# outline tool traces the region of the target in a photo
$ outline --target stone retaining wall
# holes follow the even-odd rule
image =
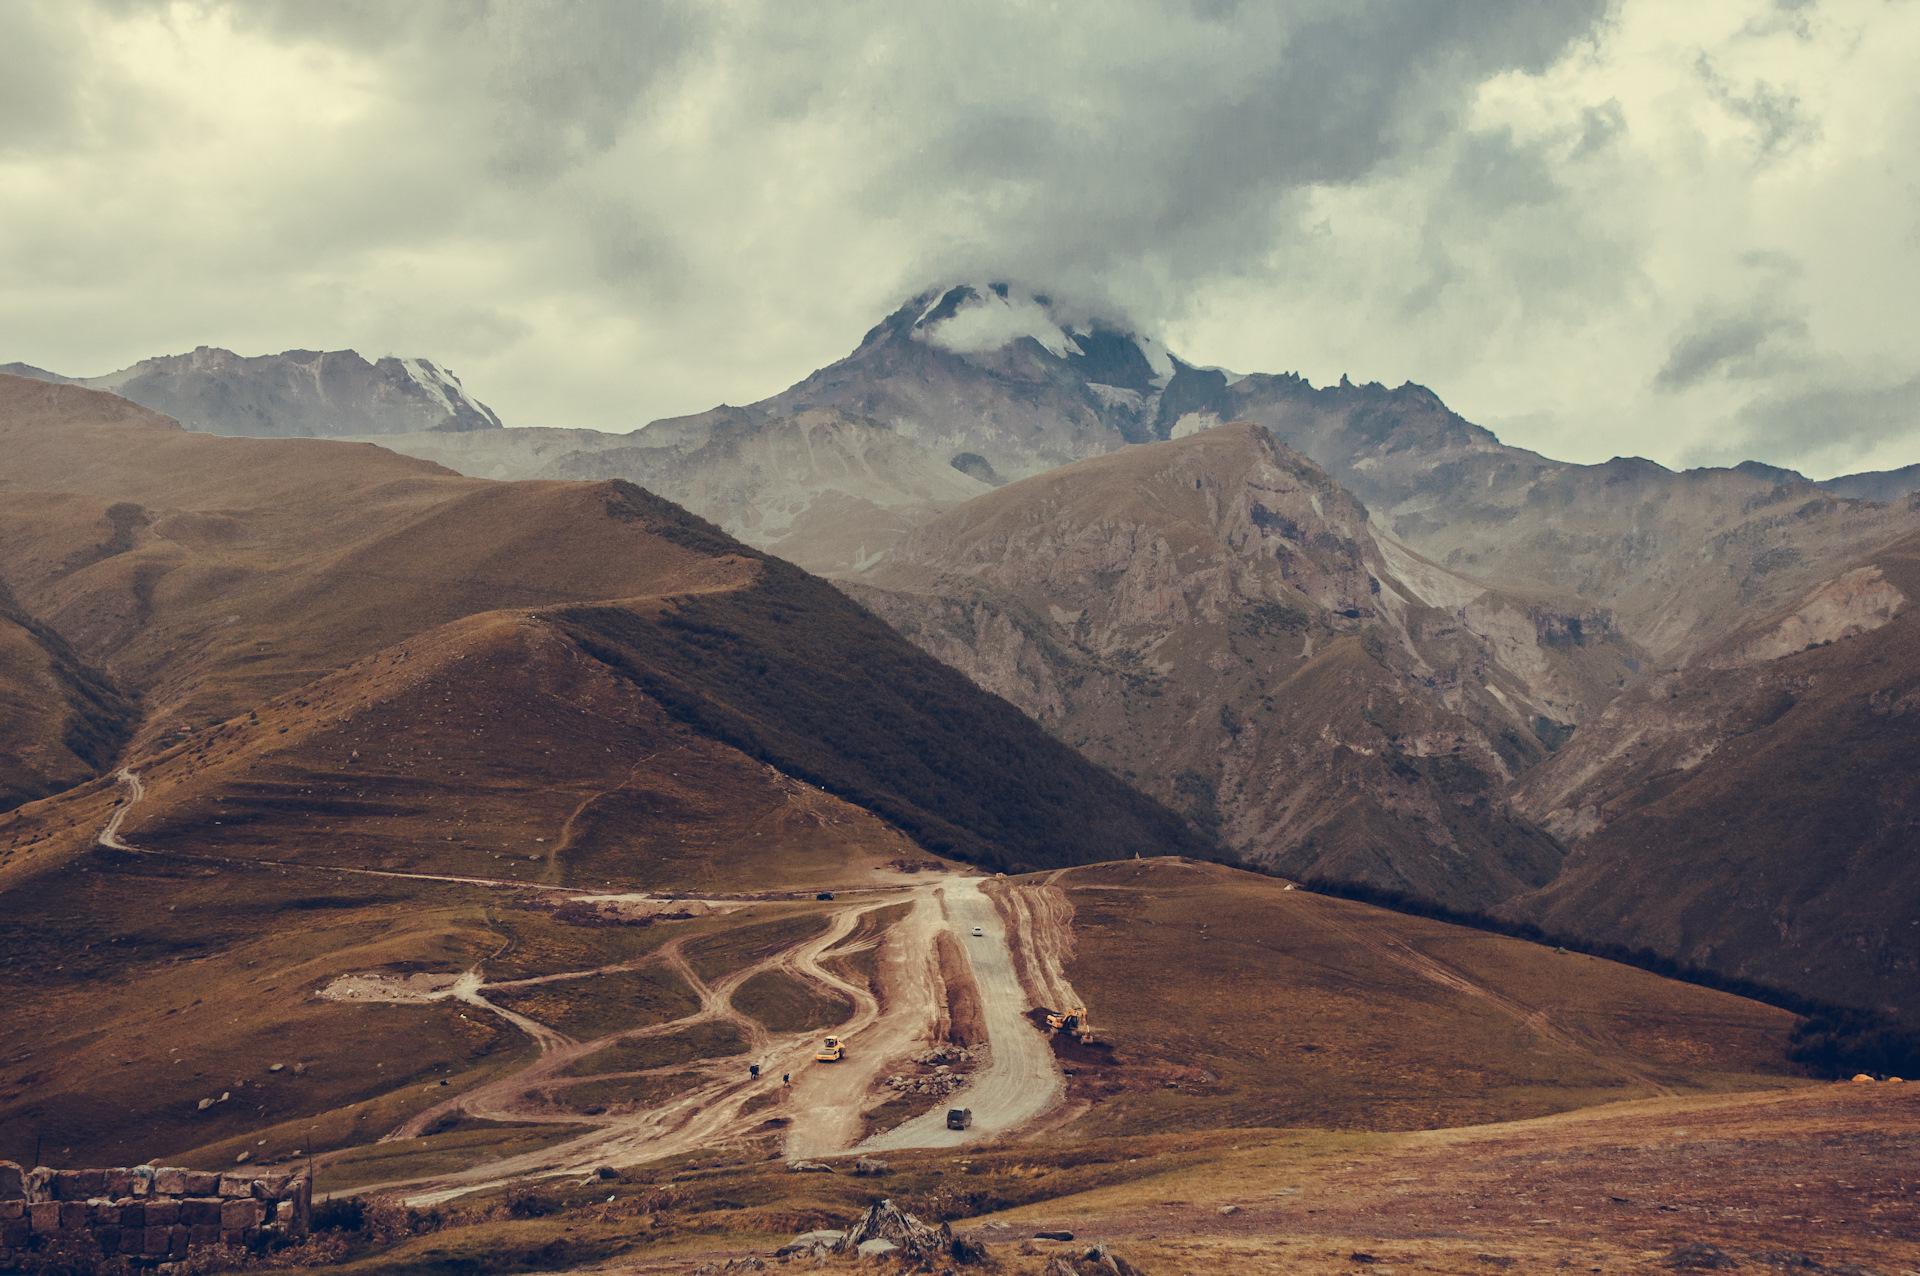
[[[0,1271],[25,1259],[46,1238],[76,1239],[89,1233],[103,1255],[120,1268],[166,1268],[195,1249],[213,1245],[248,1246],[266,1236],[305,1237],[310,1223],[311,1185],[308,1177],[285,1174],[235,1174],[149,1166],[83,1170],[24,1169],[13,1162],[0,1161]]]

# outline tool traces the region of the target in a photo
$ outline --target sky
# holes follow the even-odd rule
[[[948,4],[513,0],[0,1],[0,356],[83,377],[204,344],[255,354],[307,347],[426,357],[451,368],[510,424],[632,429],[654,418],[767,397],[846,353],[901,300],[940,281],[1007,279],[1086,299],[1201,365],[1426,386],[1507,441],[1575,462],[1638,454],[1675,467],[1757,458],[1819,476],[1920,462],[1920,0],[1086,0],[956,0]]]

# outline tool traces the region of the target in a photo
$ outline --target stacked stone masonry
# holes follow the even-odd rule
[[[83,1170],[25,1169],[12,1162],[0,1161],[0,1272],[27,1258],[47,1238],[76,1238],[89,1233],[103,1255],[121,1269],[168,1268],[196,1249],[215,1245],[250,1246],[265,1236],[305,1237],[310,1223],[311,1185],[308,1177],[283,1174],[235,1174],[149,1166]]]

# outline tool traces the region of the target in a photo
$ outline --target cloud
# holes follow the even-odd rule
[[[1765,377],[1783,366],[1805,362],[1801,349],[1808,336],[1807,324],[1799,316],[1765,312],[1701,318],[1675,342],[1666,361],[1654,378],[1655,388],[1669,392],[1688,389],[1713,376],[1752,380]]]
[[[1833,384],[1903,385],[1920,360],[1900,337],[1920,273],[1910,194],[1920,170],[1920,96],[1908,82],[1920,39],[1911,6],[1856,0],[1781,7],[1764,0],[1460,0],[1112,1],[1093,10],[999,0],[917,7],[865,0],[802,7],[759,0],[334,0],[12,0],[0,65],[0,356],[83,375],[208,342],[254,352],[301,345],[419,354],[450,365],[510,422],[612,427],[772,393],[846,352],[881,314],[939,278],[1014,279],[1130,318],[1200,364],[1428,383],[1469,416],[1514,430],[1516,442],[1580,460],[1635,452],[1673,460],[1729,432],[1742,409]]]
[[[1717,449],[1723,458],[1735,453],[1764,455],[1799,454],[1819,458],[1812,473],[1894,467],[1886,463],[1884,449],[1889,443],[1903,446],[1891,455],[1913,457],[1915,445],[1920,443],[1920,376],[1895,384],[1872,386],[1833,384],[1750,403],[1738,413],[1736,441]]]

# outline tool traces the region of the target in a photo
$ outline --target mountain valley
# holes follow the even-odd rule
[[[1775,1223],[1703,1205],[1683,1236],[1660,1219],[1521,1220],[1454,1145],[1477,1139],[1603,1210],[1635,1203],[1675,1155],[1725,1157],[1674,1122],[1741,1132],[1740,1184],[1778,1176],[1867,1125],[1910,1139],[1910,1086],[1827,1088],[1806,1041],[1859,1013],[1885,1061],[1902,1058],[1920,974],[1910,842],[1920,511],[1895,471],[1819,483],[1763,464],[1675,473],[1638,459],[1572,466],[1504,445],[1424,391],[1197,368],[1125,326],[1008,285],[930,288],[875,327],[853,354],[770,399],[612,434],[504,425],[428,361],[202,351],[96,379],[0,376],[0,1158],[64,1168],[149,1163],[314,1178],[323,1192],[383,1199],[409,1231],[338,1233],[363,1270],[559,1270],[619,1259],[677,1271],[763,1251],[889,1198],[992,1246],[1006,1270],[1039,1272],[1054,1256],[995,1226],[1094,1230],[1169,1270],[1234,1269],[1237,1228],[1279,1228],[1413,1261],[1645,1264],[1692,1238],[1805,1245],[1864,1271],[1893,1252],[1847,1203]],[[1650,964],[1766,993],[1771,1005],[1589,955],[1640,949]],[[1540,1149],[1623,1139],[1566,1170]],[[1867,1175],[1875,1193],[1906,1190],[1878,1143]],[[1045,1031],[1045,1012],[1085,1007],[1086,1032]],[[1375,1220],[1336,1181],[1422,1222]],[[1214,1248],[1183,1257],[1163,1242],[1176,1228]]]

